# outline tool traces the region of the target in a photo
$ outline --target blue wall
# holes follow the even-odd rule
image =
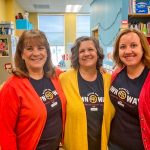
[[[128,18],[128,0],[93,0],[93,1],[91,4],[91,30],[95,28],[98,28],[99,32],[99,38],[100,44],[104,51],[105,56],[104,63],[104,64],[113,65],[112,62],[107,60],[106,57],[108,47],[112,47],[115,39],[119,31],[122,19],[123,20],[127,20]]]

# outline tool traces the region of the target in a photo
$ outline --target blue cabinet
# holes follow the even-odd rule
[[[16,22],[16,29],[19,30],[29,30],[33,29],[33,26],[28,20],[24,19],[17,19]]]

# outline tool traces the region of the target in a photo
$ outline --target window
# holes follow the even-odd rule
[[[52,60],[55,66],[56,65],[57,65],[60,60],[61,60],[62,56],[65,52],[64,39],[64,16],[62,15],[40,15],[38,16],[39,26],[39,30],[44,31],[48,39],[50,46],[52,56]]]
[[[81,36],[90,36],[90,16],[88,15],[77,15],[77,19],[75,20],[77,20],[76,25],[76,36],[77,38]]]

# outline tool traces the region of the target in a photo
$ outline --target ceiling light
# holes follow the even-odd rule
[[[66,7],[65,11],[67,12],[71,12],[72,8],[72,5],[66,5]]]
[[[66,10],[64,11],[69,12],[79,12],[82,6],[83,5],[66,5]]]
[[[83,5],[74,5],[73,10],[73,12],[79,12],[82,6]]]

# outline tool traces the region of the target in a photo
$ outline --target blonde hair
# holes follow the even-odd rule
[[[137,34],[140,39],[141,44],[143,51],[143,55],[142,60],[141,60],[146,67],[150,68],[150,47],[146,37],[145,36],[142,32],[135,29],[125,29],[121,31],[117,37],[114,45],[113,55],[113,59],[116,65],[120,67],[123,67],[124,65],[124,63],[120,60],[119,55],[119,46],[120,40],[122,36],[132,32]]]

